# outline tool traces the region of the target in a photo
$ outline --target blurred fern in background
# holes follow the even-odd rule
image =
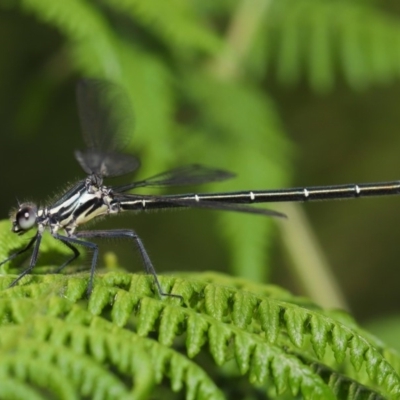
[[[396,6],[387,1],[381,8],[372,0],[225,0],[214,1],[158,0],[147,1],[123,0],[86,1],[22,0],[18,2],[2,1],[4,19],[2,41],[10,56],[3,59],[0,68],[0,90],[11,92],[11,85],[17,82],[20,92],[18,100],[11,101],[2,108],[3,120],[13,119],[14,123],[6,123],[2,141],[15,141],[18,151],[22,147],[8,131],[17,132],[30,143],[40,160],[63,148],[63,141],[74,141],[79,135],[76,131],[62,137],[63,119],[49,132],[47,149],[36,144],[38,139],[29,136],[40,131],[60,87],[70,85],[80,76],[100,77],[116,82],[126,90],[134,105],[136,120],[136,130],[128,151],[139,152],[142,159],[141,175],[146,176],[180,165],[196,162],[237,172],[237,180],[221,185],[210,184],[200,191],[278,188],[288,186],[293,174],[293,158],[297,153],[286,132],[285,123],[274,95],[274,85],[283,87],[306,86],[317,95],[328,94],[344,81],[350,90],[358,92],[372,86],[396,81],[400,74],[400,18],[389,13]],[[269,250],[274,242],[274,222],[249,216],[215,213],[218,220],[218,234],[229,246],[229,264],[232,273],[259,282],[267,280],[270,272]],[[26,38],[5,21],[9,16],[22,19],[21,28],[32,23],[31,18],[47,28],[36,36]],[[40,65],[20,67],[13,57],[17,52],[12,47],[13,32],[27,63],[43,52]],[[165,233],[162,223],[151,226],[154,237],[175,236],[183,249],[188,246],[184,240],[185,233]],[[8,175],[11,195],[23,185],[23,173],[16,171],[18,178]],[[293,222],[296,235],[286,241],[287,249],[294,249],[298,238],[307,235]],[[312,260],[304,256],[300,261],[300,273],[306,281],[311,275],[305,268]],[[287,330],[296,344],[295,331],[302,323],[294,324]],[[19,164],[13,155],[6,154],[3,158],[7,164]],[[328,291],[318,279],[315,285],[319,292]],[[40,173],[41,178],[52,169],[44,164]],[[1,254],[8,252],[6,238],[2,241]],[[311,341],[318,354],[318,341],[314,335]],[[325,320],[320,332],[333,327]],[[47,53],[41,48],[42,42],[51,48]],[[45,181],[40,192],[50,192]],[[213,250],[204,244],[204,256]],[[284,340],[280,344],[282,349],[287,345]],[[385,391],[390,392],[389,383]]]
[[[352,88],[359,89],[372,83],[392,81],[400,72],[400,58],[393,43],[400,43],[400,26],[397,21],[374,8],[372,2],[360,1],[293,0],[273,1],[269,0],[204,2],[168,1],[110,1],[88,2],[80,1],[56,2],[48,0],[24,0],[19,3],[21,12],[28,13],[59,31],[64,41],[51,68],[61,70],[49,72],[56,76],[78,75],[102,77],[117,82],[126,89],[134,104],[137,123],[132,149],[140,149],[143,161],[143,176],[177,165],[195,161],[232,170],[240,175],[223,189],[283,187],[290,181],[291,147],[286,138],[275,106],[264,85],[268,70],[272,70],[282,84],[293,84],[305,77],[316,92],[326,92],[334,87],[336,74],[342,74]],[[232,269],[235,273],[257,280],[267,278],[265,243],[272,243],[271,223],[261,219],[220,213],[219,217],[222,236],[229,239]],[[45,103],[50,97],[50,92],[41,100],[36,98],[37,84],[32,83],[25,102]]]

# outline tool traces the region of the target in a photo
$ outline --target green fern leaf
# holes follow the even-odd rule
[[[189,357],[192,358],[199,353],[202,347],[205,343],[207,339],[207,334],[209,327],[208,321],[202,318],[194,315],[189,316],[187,321],[186,340],[186,346]]]
[[[31,387],[29,385],[12,378],[4,374],[2,374],[0,378],[2,383],[0,390],[0,396],[3,398],[13,398],[17,400],[31,399],[34,400],[42,400],[43,398],[42,394],[37,392]]]
[[[201,51],[209,53],[211,55],[215,54],[222,46],[222,41],[214,34],[210,30],[205,28],[197,13],[195,8],[190,3],[180,0],[173,0],[167,3],[161,0],[148,2],[125,0],[108,0],[103,2],[109,7],[116,11],[130,16],[135,23],[139,22],[146,25],[146,28],[150,31],[174,51],[180,51],[182,57],[187,52]]]
[[[276,341],[279,334],[280,325],[281,311],[283,311],[278,304],[264,300],[259,304],[258,311],[258,316],[263,331],[265,332],[267,340],[273,343]]]
[[[333,328],[328,324],[324,323],[319,318],[311,317],[313,321],[311,323],[311,341],[313,349],[317,355],[318,359],[323,359],[328,342],[328,337],[330,332]]]
[[[97,275],[92,296],[85,302],[87,276],[31,275],[25,277],[17,287],[0,291],[0,350],[8,372],[7,379],[30,380],[40,386],[43,381],[30,370],[31,359],[49,371],[46,379],[56,372],[67,381],[54,381],[53,392],[62,394],[71,387],[70,393],[81,395],[120,398],[130,395],[145,399],[167,378],[171,391],[185,391],[187,399],[222,398],[222,394],[204,368],[188,358],[208,352],[217,369],[233,362],[237,375],[246,377],[250,386],[274,385],[276,394],[289,394],[307,399],[335,399],[338,392],[356,400],[386,395],[395,398],[400,395],[400,378],[384,355],[384,348],[371,337],[365,337],[352,320],[346,326],[346,318],[338,317],[339,321],[318,308],[275,288],[262,287],[232,278],[232,286],[227,286],[231,279],[215,274],[196,275],[201,279],[170,277],[159,277],[163,288],[184,298],[160,298],[155,291],[151,277],[114,272]],[[5,288],[14,277],[4,276],[0,278],[0,285]],[[224,287],[212,282],[219,279],[225,282]],[[18,375],[11,366],[18,365],[21,371]],[[11,348],[14,354],[12,360],[6,357]],[[400,360],[400,356],[390,353],[393,360]],[[103,366],[109,364],[113,366],[112,370]],[[149,337],[158,336],[157,342]],[[184,347],[188,356],[181,353]],[[270,317],[272,328],[267,325]]]
[[[62,32],[69,40],[73,45],[71,48],[75,55],[75,60],[81,68],[85,70],[88,75],[97,76],[107,76],[115,79],[119,77],[121,72],[118,57],[114,47],[115,42],[115,38],[112,31],[107,25],[106,21],[99,11],[87,3],[77,0],[72,0],[67,2],[54,2],[47,0],[23,0],[22,3],[23,8],[36,16],[43,21],[54,26]]]
[[[310,362],[311,368],[321,376],[323,380],[327,383],[334,393],[337,399],[362,400],[384,400],[384,397],[377,392],[365,386],[360,383],[349,378],[328,368],[324,365],[314,362]]]
[[[182,334],[183,327],[184,321],[186,318],[185,314],[182,313],[179,308],[168,307],[163,310],[161,317],[159,328],[160,333],[158,339],[160,342],[166,346],[171,346],[175,338],[176,337]]]
[[[235,339],[235,352],[234,350],[236,360],[239,370],[241,374],[246,374],[249,370],[251,363],[251,358],[256,348],[255,344],[248,341],[246,335],[237,335]],[[265,372],[262,375],[265,377],[260,380],[266,379]]]
[[[295,309],[287,308],[284,314],[284,318],[289,337],[294,344],[298,347],[302,347],[304,339],[304,332],[305,328],[308,323],[308,317],[307,313],[299,312]]]
[[[269,50],[268,61],[276,64],[278,78],[282,83],[291,84],[298,83],[304,72],[313,89],[321,93],[333,89],[335,69],[339,66],[350,86],[357,90],[364,88],[374,82],[387,83],[398,77],[398,56],[396,46],[392,46],[400,39],[400,25],[398,21],[370,4],[357,1],[296,0],[286,0],[273,3],[267,15],[266,22],[263,28],[270,43],[266,44]],[[261,63],[266,62],[265,58]]]
[[[367,347],[366,343],[357,336],[353,336],[350,340],[350,359],[355,369],[358,371],[361,367],[364,361],[366,352],[367,352],[368,347]]]
[[[205,310],[207,314],[214,318],[221,321],[228,312],[228,305],[231,293],[223,287],[211,285],[209,285],[204,288],[205,302]]]
[[[251,329],[250,328],[253,321],[253,313],[257,306],[257,299],[253,297],[249,297],[243,292],[240,291],[235,293],[233,297],[233,301],[232,320],[235,325],[241,328]]]
[[[341,330],[339,326],[334,326],[332,329],[332,346],[335,357],[335,358],[339,364],[340,363],[344,360],[346,354],[346,350],[351,337],[350,333],[342,329]]]
[[[150,331],[151,332],[156,329],[161,311],[163,310],[163,305],[156,301],[152,299],[144,298],[141,302],[141,307],[139,312],[138,321],[138,326],[137,328],[139,335],[144,336],[148,335]]]

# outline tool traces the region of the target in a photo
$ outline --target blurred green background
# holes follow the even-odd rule
[[[231,170],[239,175],[236,180],[195,188],[185,188],[179,191],[221,191],[399,180],[400,160],[400,6],[396,0],[288,0],[150,1],[119,0],[55,2],[51,0],[27,0],[18,2],[0,1],[0,103],[1,125],[0,158],[1,182],[0,213],[5,218],[18,199],[42,202],[61,190],[66,183],[84,176],[73,156],[73,151],[82,146],[74,92],[76,80],[85,75],[110,79],[124,87],[134,104],[136,128],[129,150],[142,159],[142,167],[135,177],[139,179],[183,164],[198,163]],[[310,252],[321,251],[350,309],[363,322],[385,317],[395,318],[400,309],[400,226],[399,199],[394,197],[301,204],[313,232],[312,247],[296,255],[297,273],[293,270],[291,249],[300,243],[295,238],[281,244],[286,231],[281,226],[289,223],[301,240],[305,234],[291,219],[277,224],[260,217],[196,210],[123,216],[100,222],[97,226],[134,228],[141,236],[158,271],[219,270],[281,285],[306,296],[312,295],[299,283],[298,273],[322,292],[326,289],[309,270]],[[133,257],[128,244],[104,243],[103,249],[117,252],[122,265],[133,271],[141,271],[139,257]]]

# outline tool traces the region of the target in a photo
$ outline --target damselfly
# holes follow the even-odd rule
[[[60,272],[80,255],[77,245],[92,250],[88,295],[92,290],[99,250],[97,245],[87,239],[94,238],[127,238],[134,242],[138,249],[143,262],[146,273],[153,275],[156,286],[160,295],[178,296],[163,292],[152,263],[139,236],[133,230],[123,229],[78,231],[78,227],[97,217],[129,211],[137,211],[185,207],[226,210],[277,217],[285,217],[285,215],[276,211],[248,206],[255,203],[322,200],[396,194],[400,193],[400,182],[343,185],[273,190],[252,190],[236,192],[168,195],[151,195],[131,194],[125,193],[132,189],[154,186],[191,185],[223,180],[234,177],[232,173],[199,165],[191,165],[174,169],[154,176],[148,179],[114,187],[103,185],[103,179],[123,175],[137,169],[140,164],[136,157],[123,153],[131,134],[132,112],[128,98],[120,88],[106,81],[89,79],[80,81],[77,86],[77,97],[80,122],[87,149],[75,152],[75,156],[83,170],[87,173],[87,177],[74,185],[53,203],[43,207],[32,203],[20,203],[12,221],[12,231],[21,235],[36,227],[36,232],[27,245],[4,260],[0,265],[33,248],[29,265],[9,286],[14,286],[23,277],[31,272],[37,261],[43,233],[47,228],[54,238],[64,243],[71,251],[71,256],[55,272]]]

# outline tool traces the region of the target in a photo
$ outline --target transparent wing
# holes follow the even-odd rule
[[[141,165],[138,159],[131,155],[113,152],[103,152],[96,149],[88,149],[83,151],[78,150],[74,152],[75,157],[82,168],[87,174],[95,174],[104,177],[112,177],[124,175],[137,169]]]
[[[171,186],[190,185],[194,185],[229,179],[235,176],[233,173],[223,170],[211,168],[196,164],[195,164],[177,168],[166,172],[163,172],[147,179],[129,184],[112,188],[117,192],[124,192],[134,188],[143,187],[158,187]]]
[[[75,151],[75,157],[86,173],[91,174],[97,174],[105,177],[118,176],[132,171],[138,168],[140,163],[134,156],[122,153],[130,141],[134,126],[133,111],[129,99],[119,86],[103,80],[85,79],[78,82],[76,93],[77,97],[78,109],[82,133],[87,149]]]

